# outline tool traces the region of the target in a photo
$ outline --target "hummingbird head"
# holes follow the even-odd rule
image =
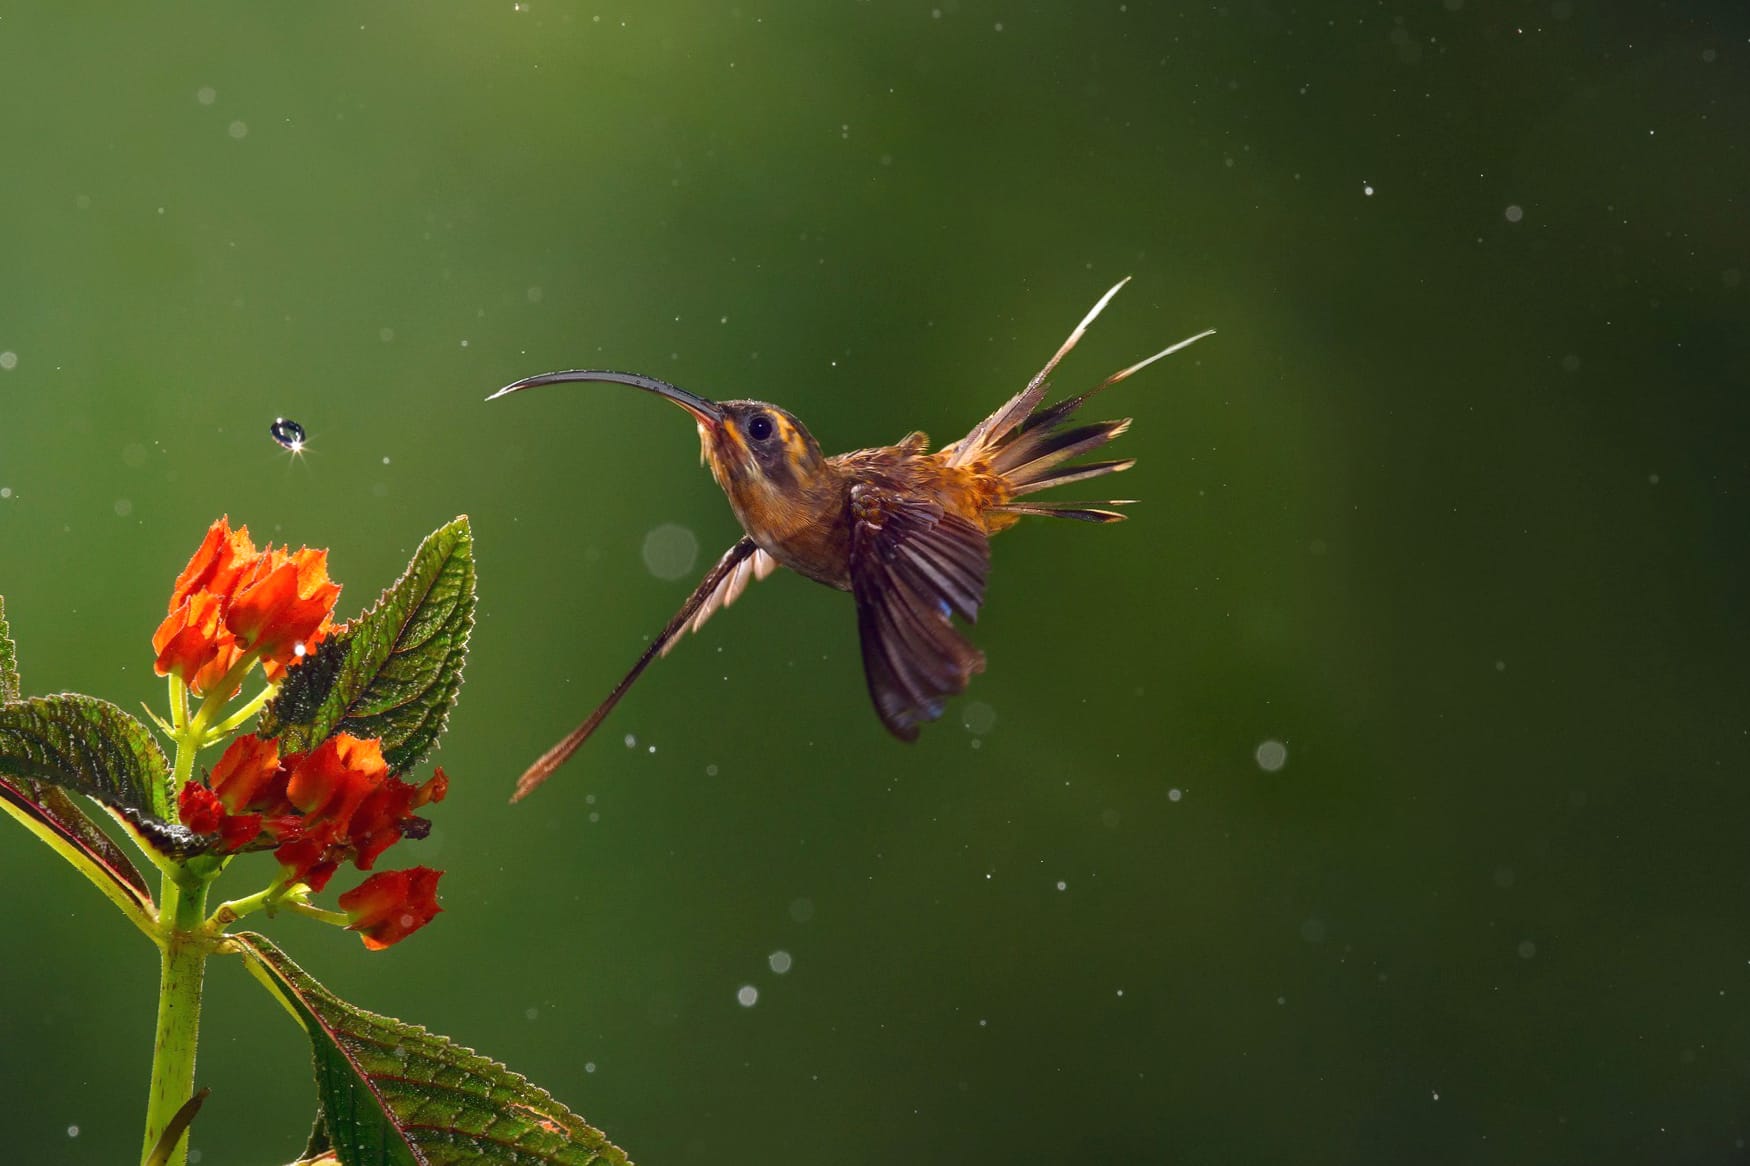
[[[599,382],[625,384],[659,395],[679,406],[694,418],[701,439],[701,461],[707,465],[748,529],[750,520],[789,511],[822,480],[827,463],[817,442],[795,416],[771,404],[754,400],[711,401],[664,381],[642,375],[601,370],[576,370],[543,374],[512,383],[494,393],[488,401],[527,388],[556,383]]]

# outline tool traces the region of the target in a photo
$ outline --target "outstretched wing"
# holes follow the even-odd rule
[[[720,578],[702,600],[686,626],[685,631],[697,633],[715,612],[733,603],[752,581],[765,579],[775,571],[779,565],[775,559],[763,549],[756,547],[750,554],[742,558]],[[663,642],[660,654],[665,657],[679,639],[678,635]],[[739,551],[739,545],[731,551]]]
[[[645,649],[628,672],[587,719],[530,765],[519,779],[510,801],[519,801],[542,783],[586,741],[651,662],[666,651],[667,647],[697,618],[700,611],[715,602],[719,605],[729,601],[721,597],[725,583],[760,552],[752,538],[744,535],[719,559],[660,633]]]
[[[866,677],[875,709],[888,730],[904,740],[914,740],[921,724],[942,715],[944,697],[963,691],[973,674],[983,671],[985,658],[954,626],[953,615],[973,622],[983,601],[989,559],[987,535],[980,526],[930,501],[864,482],[851,489],[853,524],[850,571]]]

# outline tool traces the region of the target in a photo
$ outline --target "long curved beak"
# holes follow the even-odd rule
[[[718,426],[724,418],[724,411],[719,404],[661,380],[636,374],[602,370],[569,370],[546,373],[526,378],[504,386],[485,400],[490,401],[529,388],[562,383],[617,383],[639,388],[666,398],[689,412],[701,425]]]

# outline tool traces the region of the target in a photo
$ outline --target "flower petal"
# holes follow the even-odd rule
[[[440,910],[435,897],[437,881],[443,872],[424,867],[416,867],[406,870],[378,872],[338,898],[339,906],[352,918],[348,928],[359,932],[366,948],[380,951],[426,925]]]
[[[264,671],[270,681],[277,680],[287,667],[308,656],[332,629],[330,617],[341,587],[327,579],[326,551],[304,548],[293,554],[271,550],[264,553],[267,569],[261,576],[240,582],[226,614],[226,624],[244,646],[262,652]]]

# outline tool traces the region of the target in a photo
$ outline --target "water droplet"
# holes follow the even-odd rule
[[[239,119],[230,123],[227,130],[229,136],[236,140],[240,140],[247,136],[248,130],[247,124]]]
[[[1523,959],[1528,960],[1536,956],[1537,951],[1536,943],[1528,939],[1524,939],[1517,946],[1517,954]]]
[[[1509,205],[1505,210],[1505,217],[1508,222],[1515,223],[1522,221],[1524,214],[1523,208],[1517,205]]]
[[[781,975],[787,973],[793,965],[792,956],[787,951],[777,950],[770,954],[767,961],[769,966],[774,973]]]
[[[294,453],[302,452],[306,438],[306,433],[303,427],[296,421],[281,417],[271,423],[269,432],[273,440],[283,448]]]
[[[736,996],[738,1003],[745,1008],[751,1008],[757,1003],[759,992],[756,986],[749,984],[738,989]]]
[[[15,351],[0,351],[0,370],[10,371],[16,368],[18,363],[18,357]]]
[[[216,101],[216,90],[210,86],[203,86],[196,91],[196,99],[198,103],[204,106],[211,106]]]
[[[1273,739],[1268,739],[1258,745],[1255,751],[1256,762],[1261,769],[1267,772],[1275,772],[1282,769],[1287,760],[1287,747],[1283,742]]]

